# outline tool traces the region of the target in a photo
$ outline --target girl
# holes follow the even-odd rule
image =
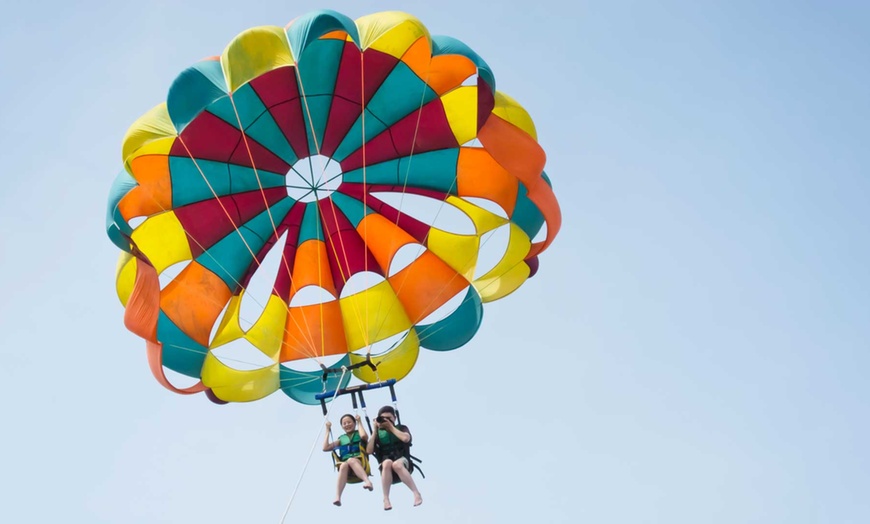
[[[348,481],[349,470],[353,472],[357,479],[362,480],[364,489],[372,491],[373,487],[363,463],[368,461],[365,453],[368,437],[358,415],[355,418],[349,414],[345,414],[340,419],[340,423],[345,434],[339,436],[339,439],[333,442],[329,442],[331,426],[331,422],[327,421],[326,426],[327,430],[323,447],[323,451],[327,452],[335,450],[338,457],[337,465],[339,472],[336,498],[333,504],[341,507],[341,495]],[[356,429],[359,424],[359,430]]]

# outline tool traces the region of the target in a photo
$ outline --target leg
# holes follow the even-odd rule
[[[349,463],[345,462],[340,464],[337,485],[337,493],[336,498],[333,504],[337,506],[341,506],[341,496],[344,489],[346,485],[349,469],[348,464]]]
[[[411,474],[406,467],[406,463],[407,459],[400,459],[392,463],[392,468],[401,481],[408,486],[414,495],[414,506],[419,506],[422,502],[422,498],[420,493]]]
[[[350,458],[347,463],[352,471],[358,478],[364,482],[363,487],[367,490],[372,491],[373,489],[372,484],[367,475],[362,465],[361,461],[357,458]]]
[[[384,510],[391,510],[392,508],[389,497],[393,476],[393,461],[388,459],[381,463],[381,479],[384,496]]]

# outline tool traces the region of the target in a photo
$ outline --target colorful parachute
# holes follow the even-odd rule
[[[165,101],[133,123],[123,142],[124,169],[113,184],[108,205],[107,234],[122,249],[116,283],[129,329],[146,340],[151,371],[164,386],[179,393],[203,392],[220,401],[252,401],[280,390],[299,402],[310,403],[325,388],[344,387],[352,375],[331,375],[326,385],[317,367],[296,365],[311,359],[322,367],[348,366],[368,359],[378,366],[353,368],[353,375],[364,382],[404,378],[415,364],[420,347],[440,351],[456,349],[470,340],[481,323],[483,303],[509,295],[537,270],[537,255],[551,243],[560,226],[560,211],[544,169],[545,159],[530,116],[515,100],[495,90],[495,79],[488,65],[470,48],[454,38],[430,35],[420,20],[401,12],[384,12],[352,20],[335,11],[318,11],[294,20],[286,27],[255,27],[237,36],[220,56],[201,61],[178,75]],[[270,253],[280,258],[268,298],[262,297],[256,319],[241,315],[249,283]],[[507,232],[504,252],[485,274],[477,273],[480,249],[495,231]],[[219,354],[222,345],[249,343],[266,361],[250,370]],[[200,380],[191,387],[177,388],[166,379],[165,368]]]

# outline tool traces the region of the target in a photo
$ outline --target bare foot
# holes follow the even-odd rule
[[[414,507],[418,506],[422,504],[422,498],[420,494],[418,492],[416,495],[415,493],[414,503]]]
[[[340,500],[336,500],[332,503],[336,506],[340,507],[342,505]]]
[[[391,510],[392,508],[391,504],[389,500],[385,500],[384,503],[384,510],[387,511]]]

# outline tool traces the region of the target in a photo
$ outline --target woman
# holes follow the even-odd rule
[[[372,492],[373,488],[363,462],[366,458],[364,454],[368,439],[365,429],[360,422],[360,416],[353,417],[349,414],[345,414],[340,419],[340,423],[345,434],[339,436],[339,439],[333,442],[329,442],[331,427],[331,422],[327,420],[326,425],[327,430],[323,447],[323,451],[328,452],[335,450],[338,457],[337,465],[339,472],[336,498],[333,504],[341,507],[341,495],[348,481],[349,472],[352,471],[358,479],[364,481],[363,488]],[[356,429],[359,424],[359,430]]]

